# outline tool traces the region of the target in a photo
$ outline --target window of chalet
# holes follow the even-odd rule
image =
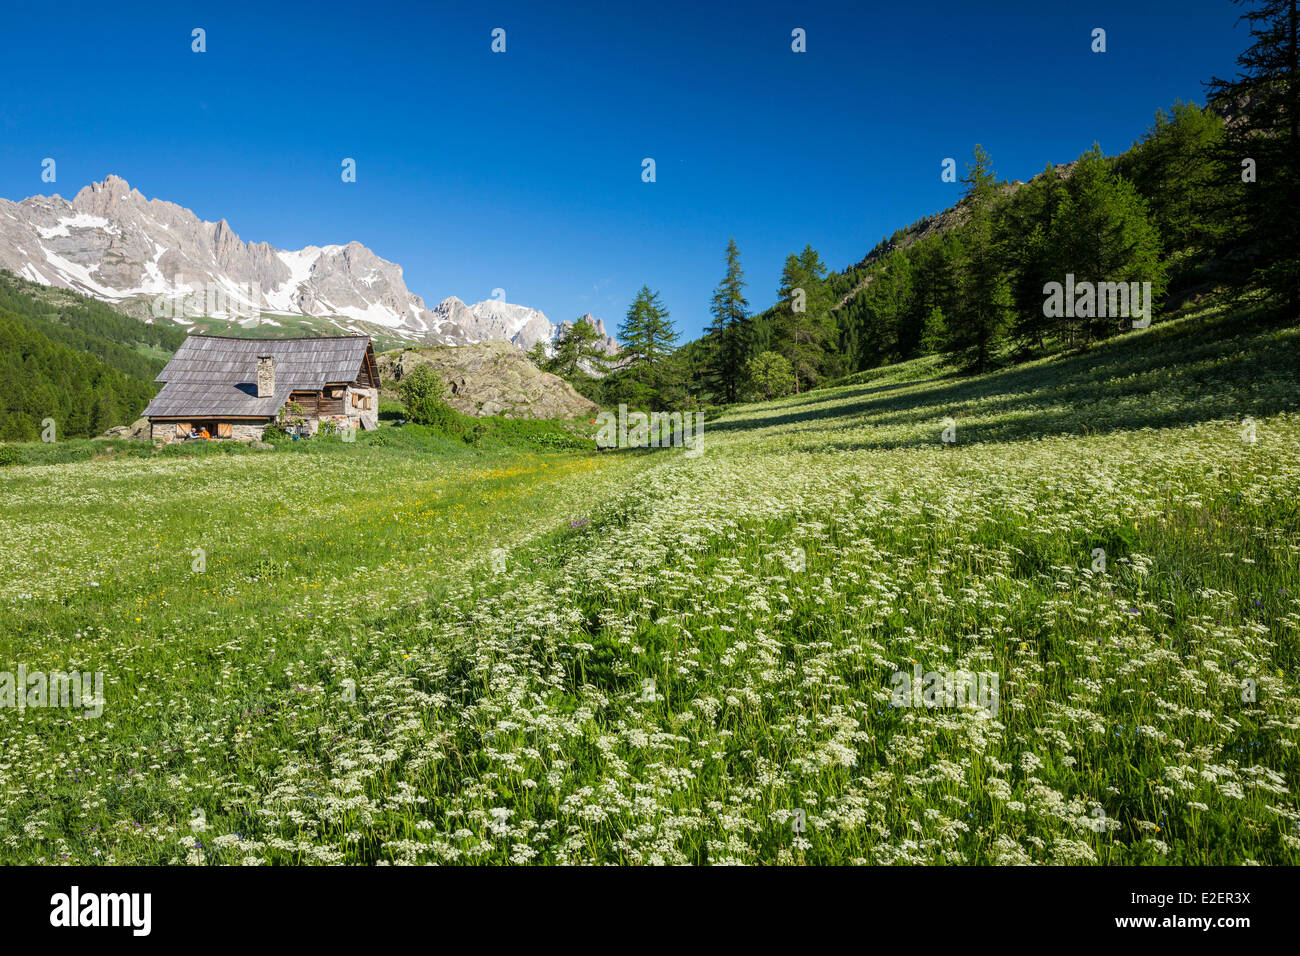
[[[222,438],[229,439],[233,437],[233,424],[228,422],[200,421],[176,423],[175,434],[177,438],[188,439],[192,430],[200,434],[205,428],[210,438]]]

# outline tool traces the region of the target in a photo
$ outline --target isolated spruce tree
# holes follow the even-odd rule
[[[713,319],[707,332],[710,342],[709,385],[727,402],[736,402],[743,379],[747,345],[748,303],[743,294],[744,283],[738,248],[733,236],[728,243],[726,253],[726,274],[714,292],[710,309]]]
[[[775,339],[780,350],[792,365],[796,395],[819,380],[828,354],[833,347],[837,331],[830,309],[831,297],[826,282],[827,269],[817,253],[809,243],[800,254],[787,256],[777,296]]]
[[[671,320],[669,312],[660,299],[658,293],[643,285],[636,295],[619,330],[619,338],[622,356],[632,365],[648,364],[656,365],[673,351],[679,334]]]
[[[957,264],[959,299],[949,324],[954,346],[967,354],[977,372],[987,369],[996,349],[1005,336],[1011,321],[1011,293],[995,223],[999,198],[998,185],[987,152],[977,143],[974,153],[974,159],[962,181],[968,187],[963,198],[967,219],[962,229],[962,255]]]
[[[1236,119],[1228,125],[1224,185],[1231,184],[1241,197],[1236,217],[1237,268],[1234,277],[1247,288],[1260,289],[1293,312],[1300,308],[1300,197],[1300,79],[1297,75],[1300,44],[1300,0],[1233,0],[1249,9],[1240,17],[1248,23],[1253,43],[1237,58],[1241,71],[1234,80],[1214,79],[1207,85],[1212,97]],[[1241,182],[1249,160],[1253,160],[1255,182]]]
[[[643,285],[636,295],[619,330],[620,348],[620,370],[609,384],[620,400],[635,408],[644,409],[682,406],[685,390],[682,370],[670,362],[679,334],[658,294]]]

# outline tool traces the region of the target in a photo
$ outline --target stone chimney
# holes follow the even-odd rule
[[[257,398],[264,398],[273,397],[276,385],[275,380],[275,365],[273,355],[258,355],[257,376]]]

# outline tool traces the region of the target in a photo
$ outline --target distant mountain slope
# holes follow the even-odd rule
[[[96,300],[65,290],[43,286],[21,279],[6,271],[0,271],[0,309],[36,328],[50,340],[89,354],[130,377],[151,381],[185,337],[185,330],[168,325],[143,323]]]
[[[435,330],[422,300],[406,289],[399,266],[383,260],[358,242],[285,251],[263,243],[244,243],[226,221],[204,222],[183,206],[145,197],[118,176],[84,187],[70,203],[58,196],[34,196],[15,203],[0,199],[0,265],[32,281],[74,289],[101,299],[128,304],[144,317],[156,296],[178,299],[196,292],[210,296],[204,313],[219,318],[245,316],[254,311],[334,317],[424,334]]]
[[[960,202],[940,212],[926,216],[908,226],[898,230],[889,239],[883,239],[860,261],[832,277],[832,284],[838,293],[836,308],[841,308],[867,287],[871,282],[870,267],[890,252],[907,249],[921,241],[952,231],[966,220],[964,204]],[[1068,179],[1077,165],[1077,161],[1053,165],[1053,172],[1060,180]],[[1017,180],[1003,184],[1005,194],[1012,195],[1027,183]],[[1044,171],[1028,181],[1033,182],[1048,174]]]
[[[225,220],[205,222],[184,206],[145,197],[117,175],[81,189],[70,202],[59,196],[33,196],[18,202],[0,199],[0,267],[36,283],[74,290],[112,304],[137,318],[234,334],[336,334],[340,331],[369,334],[382,344],[461,344],[490,339],[509,340],[523,349],[554,338],[557,328],[540,311],[492,299],[469,306],[453,296],[431,309],[405,286],[401,266],[383,259],[359,242],[282,251],[265,243],[244,243]]]
[[[526,350],[539,341],[552,342],[558,329],[541,311],[491,298],[469,306],[456,296],[445,298],[433,311],[439,328],[445,330],[455,328],[462,333],[462,341],[436,342],[432,344],[463,344],[496,339],[510,342]]]

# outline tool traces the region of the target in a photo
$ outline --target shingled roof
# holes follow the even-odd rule
[[[143,413],[149,418],[192,417],[274,417],[294,390],[316,391],[331,383],[348,383],[357,380],[371,344],[368,336],[325,337],[281,339],[254,339],[190,334],[155,380],[166,384]],[[259,355],[274,356],[276,389],[273,397],[257,398],[257,367]]]

